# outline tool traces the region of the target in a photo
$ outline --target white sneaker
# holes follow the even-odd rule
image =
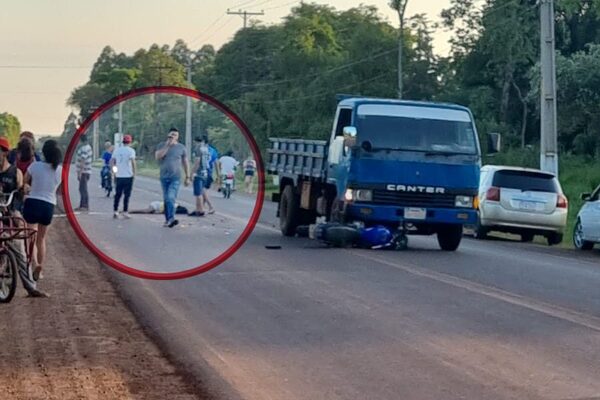
[[[130,219],[131,217],[129,213],[127,212],[123,212],[122,214],[125,219]]]
[[[115,219],[118,219],[119,215],[119,214],[116,210],[113,215],[114,220]]]

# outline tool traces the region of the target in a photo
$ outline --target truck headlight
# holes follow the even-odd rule
[[[359,201],[363,201],[368,202],[372,201],[372,190],[360,189],[358,189],[354,191],[354,200]]]
[[[353,200],[353,190],[351,189],[347,189],[345,193],[344,199],[349,202]]]
[[[347,189],[344,197],[346,201],[359,201],[368,202],[372,201],[372,190],[364,189]]]
[[[455,198],[455,207],[466,208],[472,208],[473,206],[473,197],[471,196],[457,195]]]

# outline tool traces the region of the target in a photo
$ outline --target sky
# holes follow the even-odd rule
[[[265,16],[256,17],[266,24],[279,23],[299,1],[283,0],[149,0],[2,0],[2,11],[0,15],[0,113],[8,112],[18,117],[24,130],[29,130],[39,135],[57,135],[62,132],[64,123],[71,109],[65,104],[70,92],[87,81],[93,64],[104,46],[109,45],[119,52],[130,54],[140,48],[147,48],[154,43],[172,45],[180,38],[186,41],[191,49],[196,49],[209,42],[217,48],[228,41],[243,24],[242,17],[226,14],[227,10],[265,11]],[[327,4],[341,10],[357,6],[362,3],[376,6],[382,14],[397,27],[397,17],[388,6],[388,0],[331,0],[327,1],[313,0],[314,3]],[[432,21],[439,21],[440,10],[449,6],[450,0],[410,0],[407,9],[407,16],[425,12]],[[446,55],[449,50],[448,33],[440,29],[434,36],[435,52]]]

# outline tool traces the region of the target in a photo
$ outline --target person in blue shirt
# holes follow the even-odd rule
[[[209,159],[207,174],[207,178],[205,184],[205,188],[208,189],[211,187],[213,180],[213,168],[216,166],[218,170],[218,165],[217,161],[219,157],[218,151],[208,142],[208,139],[205,135],[204,138],[208,143]],[[209,199],[207,190],[204,190],[202,194],[204,206],[208,208],[208,214],[213,214],[215,211]],[[217,171],[217,177],[219,172]]]
[[[104,145],[105,150],[102,156],[103,161],[105,166],[109,166],[110,165],[110,161],[112,157],[113,147],[110,141],[106,141]]]
[[[110,160],[111,160],[114,147],[112,145],[110,141],[106,141],[104,145],[105,150],[102,155],[102,158],[104,163],[101,169],[100,174],[102,186],[107,192],[107,197],[109,197],[112,190],[112,184],[111,173]]]

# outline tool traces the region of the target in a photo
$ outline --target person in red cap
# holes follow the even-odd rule
[[[115,150],[112,155],[111,162],[112,167],[116,166],[116,191],[114,199],[114,218],[118,218],[119,214],[118,209],[121,196],[124,195],[123,206],[123,216],[128,219],[131,218],[128,211],[129,201],[133,186],[133,182],[136,170],[136,165],[135,160],[136,154],[135,150],[131,147],[132,139],[131,135],[126,134],[123,138],[123,145]]]

